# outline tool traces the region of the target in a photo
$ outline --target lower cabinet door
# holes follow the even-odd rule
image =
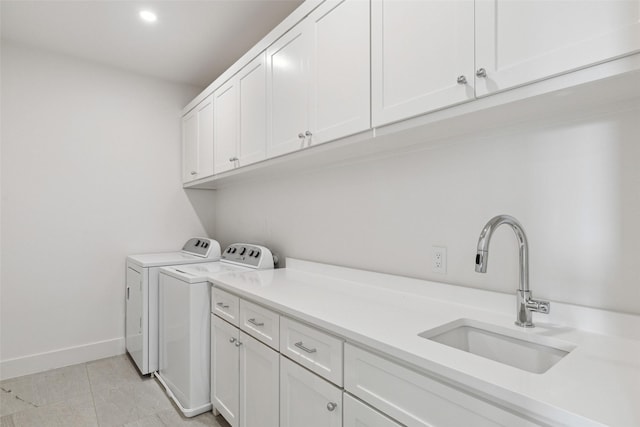
[[[401,425],[349,395],[345,393],[343,398],[344,412],[344,423],[343,427],[401,427]]]
[[[279,427],[279,353],[245,333],[240,331],[240,427]]]
[[[238,329],[213,314],[211,328],[212,338],[211,342],[212,400],[213,407],[223,415],[231,427],[238,427],[239,409],[239,350]]]
[[[342,391],[327,381],[280,355],[280,427],[340,427],[342,423]]]

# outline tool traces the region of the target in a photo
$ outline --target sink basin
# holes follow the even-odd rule
[[[533,373],[541,374],[547,371],[575,348],[573,345],[548,338],[531,334],[526,334],[468,319],[460,319],[455,321],[418,334],[421,337],[498,362]]]

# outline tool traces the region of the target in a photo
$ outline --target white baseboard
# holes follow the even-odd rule
[[[67,348],[0,361],[0,380],[12,378],[76,364],[113,356],[125,353],[125,342],[124,338],[116,338],[109,340],[101,341]]]

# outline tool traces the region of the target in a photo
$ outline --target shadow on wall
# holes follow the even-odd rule
[[[216,237],[215,220],[215,191],[210,190],[188,189],[184,189],[185,193],[195,212],[199,220],[209,237],[219,241],[220,245],[224,247],[224,244]]]

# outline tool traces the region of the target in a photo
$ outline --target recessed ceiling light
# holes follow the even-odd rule
[[[149,23],[156,22],[157,20],[157,15],[153,12],[149,10],[141,10],[139,13],[140,18],[144,21]]]

